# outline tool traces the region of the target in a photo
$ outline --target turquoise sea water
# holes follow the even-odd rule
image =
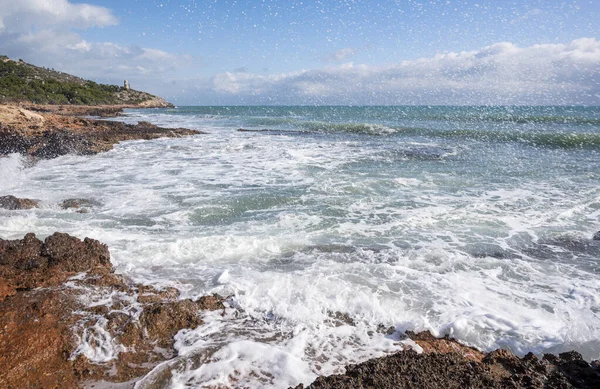
[[[58,230],[107,242],[120,271],[149,284],[175,286],[190,297],[216,292],[231,297],[226,315],[207,314],[204,326],[177,335],[180,358],[209,360],[203,367],[178,368],[173,387],[199,387],[208,382],[232,385],[229,376],[253,386],[285,387],[311,381],[318,374],[337,372],[344,365],[400,349],[402,331],[428,329],[437,334],[449,334],[484,351],[503,346],[520,354],[577,349],[588,359],[600,358],[600,242],[591,239],[600,228],[600,107],[191,107],[127,111],[125,122],[145,120],[166,127],[184,127],[202,130],[208,134],[185,138],[124,142],[112,151],[92,157],[67,156],[29,166],[19,155],[0,160],[5,175],[0,180],[1,193],[44,199],[44,208],[12,214],[1,210],[0,237],[17,237],[32,230],[43,236]],[[103,204],[85,215],[57,208],[56,202],[73,197],[93,198]],[[376,331],[379,324],[399,330],[393,336]],[[353,320],[340,323],[338,312]]]

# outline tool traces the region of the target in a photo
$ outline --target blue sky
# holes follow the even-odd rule
[[[600,0],[461,1],[456,0],[408,1],[180,1],[166,0],[136,1],[0,0],[0,51],[12,57],[20,57],[36,64],[57,68],[103,82],[119,82],[128,77],[138,89],[146,89],[182,104],[324,103],[355,104],[444,103],[444,99],[454,99],[458,104],[484,98],[485,103],[565,103],[600,104],[598,74],[600,67],[595,55],[600,37]],[[501,82],[513,69],[534,74],[545,70],[544,87],[524,89],[523,75],[513,81],[521,93],[515,94],[515,87],[482,89],[485,83]],[[543,50],[536,49],[540,45],[549,45]],[[372,88],[369,82],[382,84]],[[395,89],[383,85],[397,85]],[[427,67],[429,72],[418,72]]]

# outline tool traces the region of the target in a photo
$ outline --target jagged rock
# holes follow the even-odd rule
[[[600,240],[600,231],[596,232],[593,236],[593,240]]]
[[[10,195],[0,197],[0,208],[12,210],[20,210],[36,208],[39,206],[39,201],[37,200],[25,198],[18,198]]]
[[[111,268],[110,254],[106,245],[96,240],[90,238],[86,238],[82,241],[67,234],[57,232],[46,238],[42,250],[42,254],[48,257],[48,265],[66,272],[81,272],[93,270],[96,267],[102,267]]]
[[[157,364],[175,355],[173,336],[181,329],[196,327],[202,323],[199,317],[199,310],[224,308],[223,299],[216,295],[202,297],[198,301],[178,300],[178,293],[173,287],[161,291],[146,285],[136,285],[125,277],[113,273],[107,246],[89,237],[83,240],[61,233],[55,233],[42,241],[30,232],[23,239],[11,240],[0,239],[0,340],[0,388],[30,387],[34,388],[80,387],[86,382],[97,382],[101,380],[112,382],[127,382],[144,375]],[[84,330],[92,331],[99,322],[123,349],[114,359],[102,364],[91,363],[83,354],[74,354]],[[108,294],[115,296],[101,305],[88,305],[84,302]],[[142,308],[138,316],[131,314]]]
[[[408,336],[419,344],[425,350],[421,355],[412,350],[401,351],[395,354],[379,358],[375,358],[360,364],[348,366],[344,374],[317,378],[308,388],[318,389],[369,388],[532,388],[600,388],[600,369],[584,361],[579,354],[575,352],[546,356],[541,360],[532,354],[519,358],[507,350],[497,350],[486,354],[476,351],[484,358],[469,358],[461,348],[470,349],[447,337],[440,339],[433,337],[429,332],[417,333],[407,332]],[[295,389],[305,388],[302,384]]]
[[[17,123],[8,125],[0,121],[0,155],[14,153],[19,153],[46,159],[54,158],[68,154],[90,155],[110,150],[114,144],[127,140],[143,139],[147,140],[165,137],[178,137],[199,134],[203,132],[179,128],[162,128],[147,122],[141,122],[135,125],[118,122],[87,119],[76,117],[50,114],[45,117],[45,125],[41,128],[35,128]]]

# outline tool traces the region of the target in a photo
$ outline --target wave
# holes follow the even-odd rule
[[[333,134],[337,133],[358,134],[382,136],[422,136],[442,138],[453,138],[486,142],[509,142],[521,143],[539,147],[574,149],[578,148],[593,149],[600,148],[600,133],[582,132],[499,131],[473,129],[443,130],[433,128],[413,127],[389,127],[384,125],[368,123],[345,123],[305,122],[293,121],[293,127],[297,130],[277,129],[242,129],[242,131],[284,134],[321,133],[328,133]],[[286,123],[291,124],[292,120],[286,119]]]
[[[304,122],[298,123],[299,126],[311,132],[319,132],[334,133],[338,132],[373,135],[390,135],[395,133],[398,131],[396,128],[384,126],[384,125],[368,123],[329,123],[312,121],[314,122]]]
[[[459,138],[487,142],[513,142],[526,144],[534,146],[543,147],[572,149],[577,148],[600,148],[600,133],[538,132],[515,132],[471,130],[453,130],[447,131],[425,130],[420,130],[421,134],[426,135],[422,132],[427,132],[428,134],[447,138]]]

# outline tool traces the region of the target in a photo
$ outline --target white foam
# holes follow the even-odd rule
[[[600,191],[594,174],[571,174],[571,166],[596,166],[598,160],[580,150],[575,157],[565,152],[522,154],[509,145],[482,150],[482,145],[448,145],[450,152],[439,161],[389,157],[413,147],[441,147],[432,141],[386,137],[356,138],[235,132],[234,120],[211,117],[162,115],[157,111],[131,111],[128,121],[150,120],[158,124],[208,129],[211,134],[185,138],[122,143],[110,152],[88,157],[66,156],[28,166],[17,156],[0,159],[0,166],[10,173],[0,179],[0,192],[44,200],[42,209],[13,212],[1,210],[0,237],[19,238],[31,230],[43,237],[57,231],[96,238],[109,245],[113,261],[119,270],[145,283],[178,288],[188,298],[216,292],[232,298],[226,316],[207,314],[202,327],[179,333],[177,340],[183,363],[202,355],[209,363],[202,369],[169,364],[161,366],[176,369],[176,385],[195,387],[207,382],[243,382],[251,386],[291,386],[308,382],[317,374],[340,372],[344,365],[405,348],[398,338],[377,331],[379,324],[399,331],[428,329],[437,334],[451,333],[459,339],[484,350],[505,346],[517,353],[580,350],[586,359],[599,358],[600,320],[600,290],[594,246],[586,243],[600,227]],[[91,331],[82,350],[98,361],[115,356],[119,348],[90,322]],[[66,198],[93,198],[102,204],[84,215],[54,206]],[[94,302],[107,305],[119,296],[101,295]]]

